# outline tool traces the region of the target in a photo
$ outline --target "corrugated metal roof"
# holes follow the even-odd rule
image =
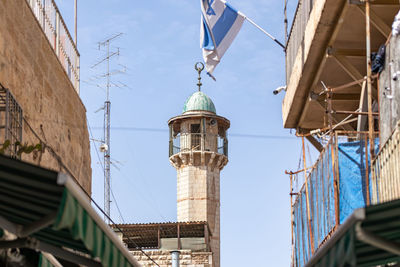
[[[178,238],[178,227],[179,229],[179,238],[190,238],[201,237],[206,238],[206,235],[210,232],[208,226],[207,222],[164,222],[160,223],[150,223],[126,224],[110,225],[117,232],[118,228],[122,230],[123,240],[128,246],[128,248],[133,250],[138,248],[147,249],[155,249],[159,248],[159,239],[164,238]]]

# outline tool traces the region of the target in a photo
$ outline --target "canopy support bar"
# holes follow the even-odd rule
[[[42,251],[44,251],[53,255],[54,256],[65,260],[71,262],[84,265],[90,267],[102,267],[102,264],[89,258],[75,254],[55,246],[48,244],[44,242],[38,241],[38,249]]]
[[[356,222],[363,221],[366,217],[364,208],[360,208],[356,210],[355,210],[351,216],[342,224],[339,227],[325,244],[320,247],[305,266],[306,267],[310,267],[315,266],[315,265],[336,243]]]
[[[102,267],[101,263],[98,262],[86,257],[78,255],[55,246],[37,240],[33,238],[20,238],[15,240],[7,241],[0,241],[0,248],[28,248],[43,251],[51,254],[54,256],[65,260],[71,262],[84,265],[90,267]]]
[[[400,255],[400,245],[399,243],[390,241],[374,234],[362,228],[361,223],[362,222],[358,222],[355,229],[357,238],[361,241],[374,247],[387,251],[396,255]]]
[[[53,224],[57,216],[57,212],[50,214],[35,222],[29,225],[22,227],[18,232],[17,236],[22,237],[26,237],[44,228]]]
[[[21,238],[26,237],[52,224],[55,220],[57,216],[57,212],[48,215],[29,225],[25,226],[24,226],[17,224],[11,222],[2,216],[0,216],[0,224],[4,229],[13,234]]]
[[[16,235],[17,231],[18,232],[17,228],[18,229],[17,225],[11,222],[2,216],[0,214],[0,222],[1,228],[5,229],[6,230],[11,233]]]

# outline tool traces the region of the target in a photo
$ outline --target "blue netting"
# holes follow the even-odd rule
[[[334,183],[334,168],[332,161],[332,151],[336,146],[329,145],[322,153],[308,179],[308,187],[310,211],[311,223],[311,230],[315,241],[311,244],[308,220],[305,186],[298,192],[298,196],[293,206],[294,218],[294,258],[295,266],[304,266],[311,256],[311,246],[316,250],[333,229],[336,225],[335,210]],[[338,161],[338,169],[335,173],[339,181],[339,208],[340,224],[344,222],[355,209],[366,206],[366,183],[365,153],[370,151],[366,148],[364,141],[356,141],[338,144],[337,153],[334,153]],[[376,150],[378,146],[378,142],[376,139]],[[370,193],[372,190],[372,186],[370,186]]]

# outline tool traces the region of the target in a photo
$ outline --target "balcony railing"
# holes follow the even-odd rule
[[[296,197],[292,203],[293,249],[292,258],[293,266],[300,267],[310,260],[313,254],[332,234],[351,214],[355,209],[366,206],[372,194],[371,185],[368,132],[342,132],[338,131],[328,142],[316,162],[307,174],[307,191],[304,176],[304,171],[291,174],[292,182],[291,195]]]
[[[206,134],[196,133],[179,133],[170,140],[169,152],[169,156],[182,152],[198,151],[202,151],[215,152],[223,155],[228,156],[228,142],[227,138],[217,135],[205,133]]]
[[[299,0],[297,8],[294,17],[291,29],[289,35],[287,43],[286,54],[286,79],[288,84],[298,51],[301,45],[304,45],[304,38],[306,26],[308,22],[313,5],[315,0]]]
[[[80,63],[80,56],[73,40],[54,0],[26,0],[32,10],[48,40],[51,46],[55,52],[60,62],[78,94],[79,94],[80,72],[79,73]]]
[[[372,203],[375,204],[391,201],[396,199],[400,199],[400,121],[399,121],[395,130],[392,135],[388,140],[383,146],[377,155],[373,163],[373,167],[375,172],[375,178],[373,182],[372,189],[373,192]]]

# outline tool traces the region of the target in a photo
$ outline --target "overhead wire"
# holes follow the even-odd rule
[[[147,194],[143,194],[139,191],[138,190],[142,195],[142,199],[146,201],[148,205],[152,207],[157,213],[157,214],[163,221],[167,221],[167,220],[163,214],[159,209],[157,204],[155,200],[156,198],[152,196],[152,190],[147,190]],[[149,186],[146,181],[147,181],[147,179],[143,179],[143,175],[139,167],[135,164],[131,166],[136,169],[139,175],[138,176],[144,185],[145,187],[149,188]],[[126,151],[129,151],[131,156],[134,157],[134,151],[136,151],[132,148],[131,144],[128,139],[126,143],[129,149]],[[132,182],[130,178],[128,177],[123,173],[121,174],[126,178],[128,182]],[[165,132],[165,129],[158,129],[159,132]],[[141,129],[153,129],[151,128],[138,128]],[[133,158],[133,161],[136,162],[135,158]]]
[[[57,153],[47,142],[42,139],[39,135],[33,128],[28,121],[25,116],[22,116],[22,118],[25,123],[28,127],[32,133],[44,146],[63,168],[75,181],[79,181],[64,163],[61,158]],[[113,223],[114,227],[115,227],[122,233],[124,232],[123,231],[101,208],[97,203],[87,192],[82,186],[79,182],[77,184],[87,196],[90,200],[98,209],[98,210],[106,216],[109,221]],[[138,246],[136,242],[134,242],[128,235],[127,237],[128,241],[135,245],[136,249],[140,250],[143,254],[157,266],[159,267],[161,266],[145,252],[144,252],[142,248]],[[0,96],[4,102],[5,101],[4,97],[0,95]]]
[[[94,137],[92,133],[90,125],[88,121],[87,119],[87,121],[88,127],[90,135],[91,135],[91,139],[95,148],[96,153],[101,167],[104,173],[104,167],[101,161],[100,155],[99,155],[96,143],[94,139]],[[112,188],[110,187],[111,194],[112,196],[121,220],[124,224],[125,222],[125,221],[123,217],[122,213],[120,209],[117,201],[114,195]]]
[[[252,138],[269,139],[278,139],[291,140],[295,140],[295,137],[287,136],[268,135],[264,135],[260,134],[261,135],[253,134],[232,133],[230,133],[229,136],[234,137]],[[145,128],[137,127],[125,126],[123,127],[111,127],[112,130],[131,131],[136,131],[141,132],[139,131],[148,132],[168,132],[168,129],[156,128]],[[98,130],[102,129],[102,127],[94,127],[91,129]]]
[[[100,162],[100,164],[104,172],[104,167],[101,161],[96,144],[94,140],[94,137],[89,123],[88,121],[88,126],[91,137],[94,144],[97,156]],[[111,192],[111,194],[114,200],[118,211],[122,221],[125,223],[125,221],[123,217],[117,202],[112,189],[110,186]],[[159,214],[164,221],[166,221],[165,217],[164,217],[158,209],[156,206],[155,210],[157,210]],[[164,232],[173,232],[169,229],[163,229]],[[120,229],[119,230],[120,232],[124,232]],[[134,242],[135,246],[138,246],[135,244]],[[128,144],[129,146],[131,145],[129,144]],[[125,176],[124,173],[123,176]],[[128,179],[127,179],[128,181],[130,180]],[[101,211],[104,213],[102,210]],[[147,254],[146,256],[148,257]],[[114,224],[115,226],[115,223]]]

